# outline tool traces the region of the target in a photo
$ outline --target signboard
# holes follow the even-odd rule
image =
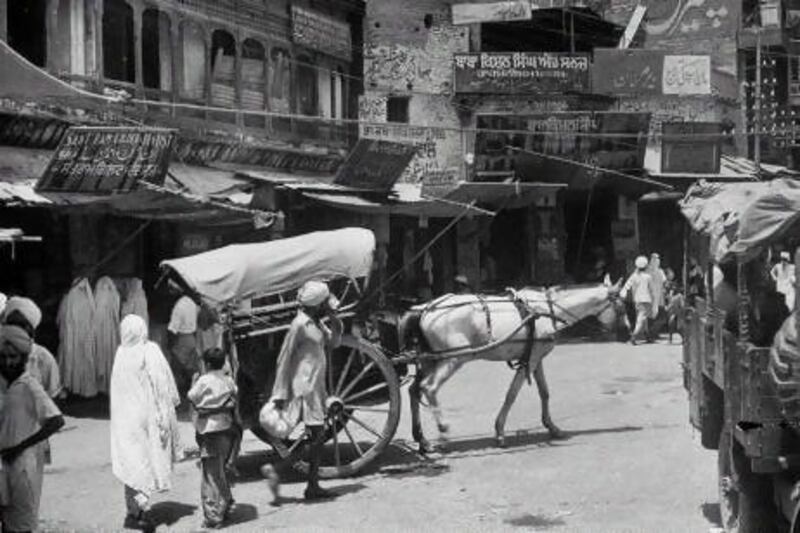
[[[207,165],[213,162],[220,162],[260,166],[283,170],[333,174],[342,162],[341,156],[335,155],[326,155],[251,145],[206,141],[193,139],[179,138],[176,143],[175,151],[178,160],[188,164]]]
[[[635,172],[642,169],[650,118],[648,113],[574,111],[530,114],[524,115],[479,115],[477,125],[475,169],[478,174],[482,171],[513,171],[517,178],[530,181],[541,181],[546,177],[549,181],[568,182],[574,177],[590,178],[591,172],[585,165],[590,165],[627,172]],[[581,164],[571,164],[570,160]]]
[[[616,95],[622,94],[643,95],[711,95],[711,61],[709,55],[668,55],[665,51],[637,49],[622,50],[616,49],[596,49],[592,69],[592,88],[594,93]]]
[[[681,122],[679,123],[663,123],[662,128],[662,173],[720,173],[721,126],[719,123],[707,122]]]
[[[711,95],[711,67],[710,56],[684,55],[667,55],[664,59],[662,86],[663,95]]]
[[[337,173],[333,183],[349,187],[366,189],[383,192],[389,192],[400,177],[417,151],[416,147],[412,145],[369,139],[360,139]]]
[[[437,171],[430,171],[425,174],[422,181],[421,194],[424,197],[441,197],[445,196],[450,192],[457,188],[459,183],[459,172],[457,168]]]
[[[520,20],[528,20],[532,18],[532,6],[530,0],[511,0],[490,3],[460,4],[452,4],[452,24],[457,25],[490,22],[502,22]]]
[[[176,134],[175,130],[143,128],[111,127],[72,127],[65,133],[43,175],[37,183],[36,191],[49,191],[103,193],[124,192],[136,189],[139,181],[159,185],[164,182]]]
[[[348,61],[352,60],[351,30],[349,24],[314,11],[292,5],[292,38],[295,43]]]
[[[589,55],[584,53],[506,52],[486,52],[454,54],[455,92],[460,93],[490,93],[513,94],[517,93],[536,94],[558,94],[566,92],[589,92]]]

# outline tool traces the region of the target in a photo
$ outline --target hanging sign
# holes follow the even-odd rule
[[[559,94],[565,92],[587,92],[589,88],[589,54],[576,53],[486,52],[454,54],[455,92],[460,93],[487,93],[510,94],[520,93],[535,94]]]
[[[662,86],[663,95],[711,95],[711,65],[710,56],[686,55],[666,55],[664,59]]]
[[[373,190],[379,192],[389,192],[405,170],[417,151],[417,147],[412,145],[371,139],[360,139],[337,173],[333,183],[349,187]]]
[[[592,68],[592,92],[599,94],[617,95],[621,94],[644,95],[711,95],[711,60],[709,55],[669,55],[659,50],[630,49],[626,50],[597,48],[595,52]]]
[[[176,134],[176,130],[147,128],[105,127],[71,127],[65,134],[55,151],[49,164],[36,186],[37,191],[81,192],[98,193],[126,192],[136,189],[139,181],[162,186],[165,178]]]

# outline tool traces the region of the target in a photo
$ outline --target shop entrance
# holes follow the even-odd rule
[[[498,212],[489,223],[487,239],[486,232],[481,244],[481,262],[482,288],[490,288],[494,290],[501,290],[507,287],[520,287],[531,284],[534,280],[530,278],[532,254],[530,248],[528,236],[528,209],[509,209]]]
[[[564,223],[567,237],[565,251],[565,271],[570,281],[575,282],[599,281],[595,266],[600,259],[605,260],[613,279],[623,274],[618,270],[624,270],[624,266],[620,267],[614,259],[611,226],[616,215],[617,195],[610,189],[595,189],[590,195],[589,191],[569,191],[564,194]]]

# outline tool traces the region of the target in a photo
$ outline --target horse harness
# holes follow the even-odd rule
[[[510,368],[517,371],[524,368],[527,381],[531,385],[531,376],[530,361],[535,340],[535,322],[538,317],[525,298],[521,296],[516,290],[509,288],[507,291],[509,297],[519,313],[522,321],[527,323],[527,334],[523,351],[519,359],[515,361],[508,361],[507,363]],[[551,312],[553,311],[552,301],[548,296]]]

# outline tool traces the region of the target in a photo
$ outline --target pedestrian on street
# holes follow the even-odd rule
[[[303,285],[298,293],[300,308],[284,340],[278,359],[276,377],[270,400],[278,411],[284,410],[288,403],[297,401],[300,405],[300,419],[307,429],[309,444],[309,463],[308,482],[304,495],[307,501],[334,497],[332,493],[319,486],[319,471],[325,435],[326,403],[327,396],[326,383],[326,352],[339,345],[343,331],[343,323],[334,313],[337,303],[331,295],[326,283],[310,281]],[[268,478],[273,495],[277,500],[279,479],[273,469],[269,465],[261,471]]]
[[[790,261],[790,254],[786,251],[780,252],[780,261],[774,265],[770,272],[770,275],[775,285],[776,290],[784,296],[786,305],[789,311],[793,311],[794,307],[795,293],[795,286],[794,288],[795,278],[794,266]]]
[[[3,318],[3,322],[8,325],[15,325],[27,331],[33,342],[26,369],[30,373],[40,382],[51,399],[55,400],[63,398],[66,394],[61,383],[59,366],[57,361],[49,350],[35,342],[35,332],[42,320],[41,310],[33,300],[23,297],[15,296],[8,299]]]
[[[651,277],[653,300],[650,317],[650,323],[649,328],[651,336],[657,337],[661,329],[665,315],[666,299],[666,287],[667,277],[661,266],[659,253],[652,253],[648,265],[648,272]]]
[[[231,492],[227,466],[234,451],[240,432],[236,411],[237,388],[232,378],[223,371],[226,360],[225,353],[221,348],[210,348],[203,353],[203,360],[206,372],[198,378],[188,393],[187,397],[194,409],[194,421],[197,443],[200,450],[202,472],[201,499],[205,519],[204,527],[219,528],[228,516],[234,502]]]
[[[197,333],[199,306],[188,296],[183,294],[173,306],[169,323],[167,327],[168,335],[168,344],[171,357],[171,365],[180,397],[184,399],[190,387],[194,374],[198,372],[200,368],[197,346]],[[171,287],[174,293],[180,291],[174,283]]]
[[[455,294],[471,294],[473,291],[468,279],[466,275],[460,274],[454,278]]]
[[[177,429],[176,406],[180,403],[172,372],[158,345],[148,340],[148,329],[143,319],[136,315],[127,315],[120,324],[121,344],[116,353],[111,379],[110,396],[110,437],[112,472],[124,484],[127,512],[124,527],[152,531],[155,527],[149,515],[151,493],[170,490],[173,462],[182,458]]]
[[[38,528],[38,516],[45,459],[45,441],[64,425],[63,415],[37,380],[26,369],[27,361],[33,346],[33,341],[26,331],[18,326],[5,325],[0,328],[0,373],[9,385],[0,402],[0,456],[2,463],[0,470],[0,522],[5,533],[33,531]]]
[[[632,296],[636,311],[636,323],[631,338],[631,343],[635,345],[638,339],[650,340],[648,321],[651,315],[654,298],[652,279],[650,275],[647,271],[648,261],[645,256],[638,256],[635,261],[636,270],[627,280],[620,294],[621,298],[624,300],[630,292]]]

